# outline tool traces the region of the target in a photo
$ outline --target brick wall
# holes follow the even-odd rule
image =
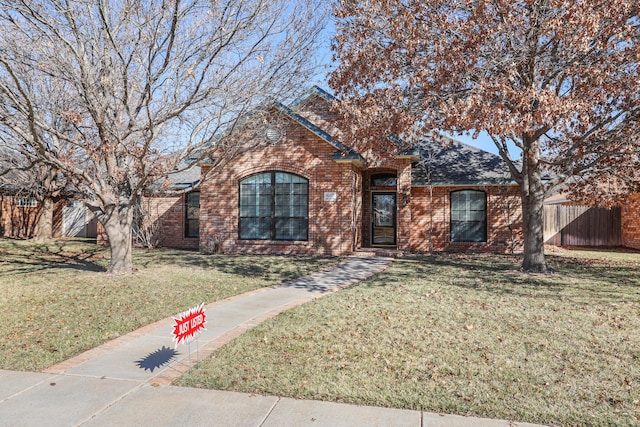
[[[409,249],[414,252],[429,252],[431,244],[434,251],[474,251],[503,252],[520,251],[522,247],[522,212],[518,190],[517,186],[435,186],[430,190],[428,186],[413,187],[411,192],[412,214]],[[487,198],[487,241],[479,243],[462,243],[450,241],[450,192],[465,189],[481,190],[486,192]]]
[[[629,199],[621,208],[622,244],[627,247],[638,249],[640,249],[640,194],[634,194]]]
[[[200,235],[200,248],[205,249],[213,243],[219,244],[224,253],[280,253],[305,254],[320,253],[338,255],[352,252],[359,243],[360,235],[359,231],[361,194],[360,173],[352,164],[333,161],[332,156],[337,149],[300,125],[289,121],[285,125],[285,138],[273,145],[263,144],[239,155],[219,169],[213,171],[201,184]],[[307,241],[283,241],[241,240],[238,233],[239,221],[239,180],[254,174],[276,170],[300,175],[309,180],[309,225]],[[336,201],[325,201],[324,196],[326,192],[336,192]],[[205,166],[202,173],[208,173]]]
[[[397,249],[405,251],[411,251],[411,230],[413,227],[412,221],[413,203],[411,197],[411,160],[407,159],[395,159],[398,180],[397,197],[397,226],[398,230],[397,241]],[[405,201],[405,194],[406,196],[406,204]]]
[[[186,195],[182,194],[177,196],[160,196],[144,197],[142,203],[143,209],[148,213],[147,224],[154,227],[154,231],[158,237],[158,246],[162,247],[186,249],[198,249],[199,245],[199,237],[185,237],[185,217],[186,213],[185,200]],[[108,244],[108,239],[106,233],[102,224],[98,223],[97,240],[98,244]]]
[[[4,236],[14,238],[31,238],[35,230],[36,223],[41,211],[40,205],[33,207],[18,207],[18,197],[8,194],[0,194],[0,236]]]
[[[40,216],[42,203],[40,201],[36,207],[24,207],[18,206],[18,199],[22,197],[0,193],[0,237],[23,238],[32,238],[34,234],[37,222]],[[62,234],[62,208],[66,205],[66,200],[57,198],[54,202],[54,206],[52,222],[52,229],[53,237],[60,237]]]
[[[160,246],[174,248],[196,249],[200,246],[198,237],[185,237],[186,211],[185,200],[186,196],[183,194],[178,196],[150,197],[143,198],[143,205],[149,213],[152,222],[157,221],[158,230],[160,241]]]
[[[329,134],[335,139],[340,140],[342,139],[342,134],[337,125],[340,119],[339,115],[331,110],[331,103],[329,102],[319,95],[315,94],[304,100],[293,109],[296,113],[308,120]]]

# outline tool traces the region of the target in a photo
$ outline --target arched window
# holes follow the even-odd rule
[[[256,240],[297,240],[306,241],[308,237],[308,180],[303,177],[285,172],[271,171],[250,176],[240,181],[239,232],[240,239]]]
[[[450,233],[452,242],[485,242],[487,237],[486,206],[486,192],[475,190],[459,190],[450,193],[451,207],[451,218]]]
[[[397,175],[393,173],[378,173],[380,174],[375,174],[371,176],[371,186],[376,187],[397,187]]]

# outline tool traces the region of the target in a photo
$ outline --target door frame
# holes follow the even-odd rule
[[[397,246],[397,192],[391,191],[371,191],[370,210],[371,213],[370,218],[370,225],[371,227],[369,240],[372,247],[379,246],[387,246],[385,247],[393,246]],[[374,204],[375,197],[380,195],[393,196],[392,220],[392,224],[391,228],[393,229],[393,242],[388,244],[380,243],[374,243],[375,231],[376,228],[375,223],[375,202]]]

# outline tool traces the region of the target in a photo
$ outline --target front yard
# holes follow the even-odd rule
[[[640,413],[640,254],[594,251],[565,251],[548,257],[556,272],[551,275],[524,275],[517,270],[520,260],[515,257],[483,255],[451,255],[398,259],[388,271],[355,286],[288,311],[255,328],[218,351],[178,381],[180,385],[240,391],[516,420],[561,425],[639,425]],[[83,242],[61,241],[46,244],[0,239],[0,369],[40,370],[135,329],[203,302],[210,302],[301,276],[335,263],[338,259],[265,256],[204,256],[194,252],[169,250],[135,251],[136,274],[116,277],[105,274],[109,258],[104,248]]]
[[[548,257],[557,272],[551,275],[524,275],[517,270],[520,261],[513,257],[478,255],[436,256],[397,260],[388,271],[354,287],[290,310],[246,333],[181,378],[180,385],[412,409],[562,425],[639,425],[640,417],[640,254],[590,251],[575,251]]]
[[[272,285],[319,270],[338,260],[327,258],[296,258],[294,263],[289,257],[266,256],[208,256],[193,252],[172,250],[138,251],[134,252],[134,262],[138,269],[134,275],[112,276],[105,274],[108,264],[108,252],[104,247],[84,242],[65,240],[46,243],[0,239],[0,323],[2,330],[0,337],[0,368],[18,370],[40,370],[143,326],[178,313],[203,302],[207,303],[259,288]]]

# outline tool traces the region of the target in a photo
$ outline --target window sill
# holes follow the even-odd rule
[[[266,240],[244,239],[237,239],[235,243],[241,244],[264,245],[280,245],[285,244],[304,245],[310,242],[307,240]]]
[[[485,245],[489,243],[486,241],[450,241],[449,244],[454,245]]]

